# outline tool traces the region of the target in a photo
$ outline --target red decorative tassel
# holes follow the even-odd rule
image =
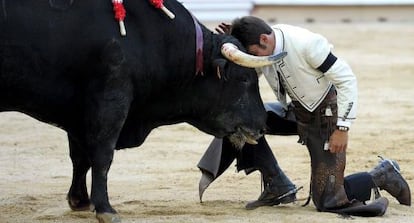
[[[163,0],[150,0],[151,4],[156,8],[160,9],[163,5]]]
[[[119,22],[120,30],[120,32],[122,36],[126,36],[126,31],[124,23],[124,20],[126,15],[126,11],[123,5],[123,1],[121,0],[112,0],[113,6],[114,15],[115,19]]]
[[[163,0],[150,0],[150,2],[155,8],[160,9],[170,18],[173,19],[175,18],[175,15],[163,5]]]

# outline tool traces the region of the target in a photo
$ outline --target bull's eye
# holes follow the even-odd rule
[[[248,79],[247,75],[241,75],[238,77],[238,81],[242,83],[248,83],[249,81],[249,77]]]

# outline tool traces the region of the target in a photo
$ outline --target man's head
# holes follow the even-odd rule
[[[265,22],[261,19],[251,16],[246,16],[244,17],[235,19],[232,24],[231,34],[239,40],[248,51],[251,54],[259,56],[267,56],[272,54],[275,47],[275,41],[273,31],[271,27]]]

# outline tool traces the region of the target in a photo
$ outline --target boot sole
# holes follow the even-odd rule
[[[248,203],[245,207],[248,210],[252,210],[262,206],[273,206],[281,204],[287,204],[296,201],[296,194],[302,187],[298,188],[296,188],[291,190],[284,194],[274,199],[270,200],[259,200],[253,201]]]

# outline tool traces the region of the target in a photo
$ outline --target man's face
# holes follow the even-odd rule
[[[270,34],[261,34],[260,37],[260,43],[258,44],[249,45],[247,48],[248,52],[249,53],[253,55],[260,56],[267,56],[272,55],[274,51],[275,45],[274,33],[273,32]]]

